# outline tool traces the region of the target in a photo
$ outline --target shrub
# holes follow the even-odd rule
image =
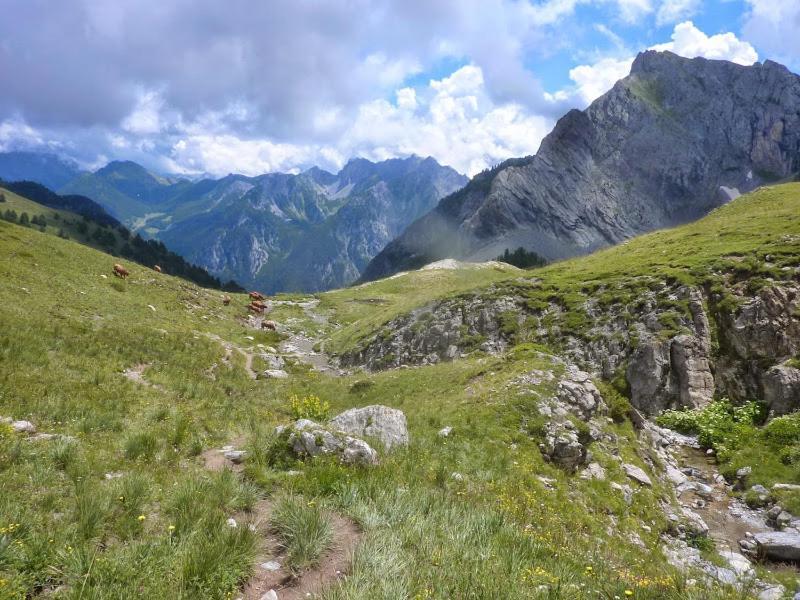
[[[628,399],[623,395],[611,384],[604,382],[599,382],[597,386],[601,393],[605,402],[608,406],[609,410],[609,415],[615,422],[620,423],[624,422],[627,417],[628,419],[633,408]]]
[[[311,394],[301,398],[294,394],[290,399],[290,406],[292,415],[294,419],[299,419],[303,418],[318,421],[323,421],[327,419],[330,409],[330,405],[328,401],[321,400],[318,396]]]
[[[756,402],[751,402],[735,407],[726,398],[711,403],[701,409],[667,410],[656,419],[659,425],[684,433],[693,433],[698,435],[698,440],[703,447],[714,448],[718,455],[737,447],[740,441],[753,434],[752,427],[763,418],[764,406]]]
[[[772,419],[763,429],[763,437],[767,442],[776,446],[790,446],[800,442],[800,414],[798,412]]]

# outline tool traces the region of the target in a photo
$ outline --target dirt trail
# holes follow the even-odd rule
[[[280,600],[300,600],[319,593],[327,586],[344,577],[350,567],[353,554],[362,535],[355,523],[337,514],[331,514],[333,537],[330,547],[314,568],[295,574],[285,567],[285,558],[280,543],[272,533],[269,523],[272,507],[268,501],[262,501],[254,510],[255,520],[250,522],[255,525],[260,538],[259,548],[255,564],[255,571],[244,587],[242,598],[246,600],[259,600],[270,590],[275,590]]]
[[[330,513],[333,538],[328,549],[313,568],[294,574],[286,565],[286,558],[280,543],[271,528],[270,521],[274,503],[268,499],[258,501],[251,511],[232,516],[239,525],[250,527],[258,536],[256,556],[251,577],[243,584],[240,599],[245,600],[260,600],[269,590],[274,590],[278,595],[279,600],[298,600],[313,596],[346,575],[350,568],[355,550],[363,534],[360,529],[352,520],[335,513]],[[219,471],[228,468],[240,474],[244,466],[231,462],[225,455],[225,451],[242,448],[245,439],[239,437],[223,448],[207,450],[201,455],[205,468],[211,471]]]
[[[234,351],[244,357],[245,361],[245,369],[248,375],[252,379],[257,379],[258,375],[252,367],[255,353],[248,349],[243,348],[236,345],[231,342],[225,340],[216,334],[206,332],[202,334],[213,340],[218,342],[223,346],[225,353],[222,359],[223,363],[230,367],[230,362]]]

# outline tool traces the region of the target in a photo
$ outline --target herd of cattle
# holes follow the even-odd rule
[[[249,292],[250,303],[247,307],[249,312],[254,314],[263,315],[268,309],[265,296],[256,291]],[[114,276],[125,279],[131,274],[122,264],[114,263],[112,270]],[[260,325],[262,329],[277,331],[277,323],[271,320],[262,320]],[[230,296],[224,295],[222,299],[223,305],[228,306],[231,302]],[[159,265],[154,265],[153,269],[161,274],[162,270]]]

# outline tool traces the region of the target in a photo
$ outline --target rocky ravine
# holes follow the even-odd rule
[[[635,304],[623,309],[617,306],[603,307],[590,298],[584,307],[589,321],[584,331],[572,332],[559,323],[564,311],[555,301],[542,310],[531,310],[522,298],[494,290],[495,298],[478,295],[435,302],[393,320],[361,347],[341,357],[343,365],[360,365],[377,369],[450,360],[474,349],[496,353],[521,340],[550,342],[561,354],[596,375],[609,379],[622,375],[629,385],[632,405],[647,415],[657,414],[666,408],[703,406],[716,395],[728,397],[735,401],[763,398],[775,416],[800,408],[800,372],[791,361],[800,349],[800,286],[792,282],[777,282],[763,288],[751,298],[744,289],[733,287],[734,302],[722,302],[719,295],[697,287],[665,285],[658,291],[645,291]],[[676,312],[674,306],[686,307],[685,313]]]
[[[510,160],[475,177],[461,190],[443,199],[433,211],[413,224],[369,263],[362,277],[366,282],[447,257],[483,260],[497,256],[505,249],[522,246],[551,260],[585,253],[651,230],[695,220],[721,204],[764,183],[778,181],[800,171],[800,77],[771,60],[750,67],[702,58],[686,59],[668,52],[645,51],[635,59],[630,74],[583,111],[573,110],[560,119],[535,156]]]

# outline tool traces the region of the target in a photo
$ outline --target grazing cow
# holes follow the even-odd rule
[[[249,296],[252,300],[261,301],[265,300],[265,297],[260,293],[256,291],[250,291]]]
[[[230,296],[226,295],[222,297],[222,299],[223,305],[227,306],[231,303],[231,299]]]
[[[125,279],[130,275],[129,271],[120,264],[113,264],[113,274],[118,277]]]
[[[154,267],[153,267],[155,271],[161,273],[162,271],[161,267],[158,265],[154,265]]]
[[[250,302],[252,303],[251,304],[256,307],[263,308],[261,309],[266,309],[267,307],[265,303],[261,301],[255,300]]]
[[[251,312],[258,313],[263,313],[264,309],[263,305],[256,304],[251,302],[248,306],[248,310]]]
[[[261,328],[273,331],[276,331],[277,327],[277,323],[271,320],[265,320],[261,322]]]

